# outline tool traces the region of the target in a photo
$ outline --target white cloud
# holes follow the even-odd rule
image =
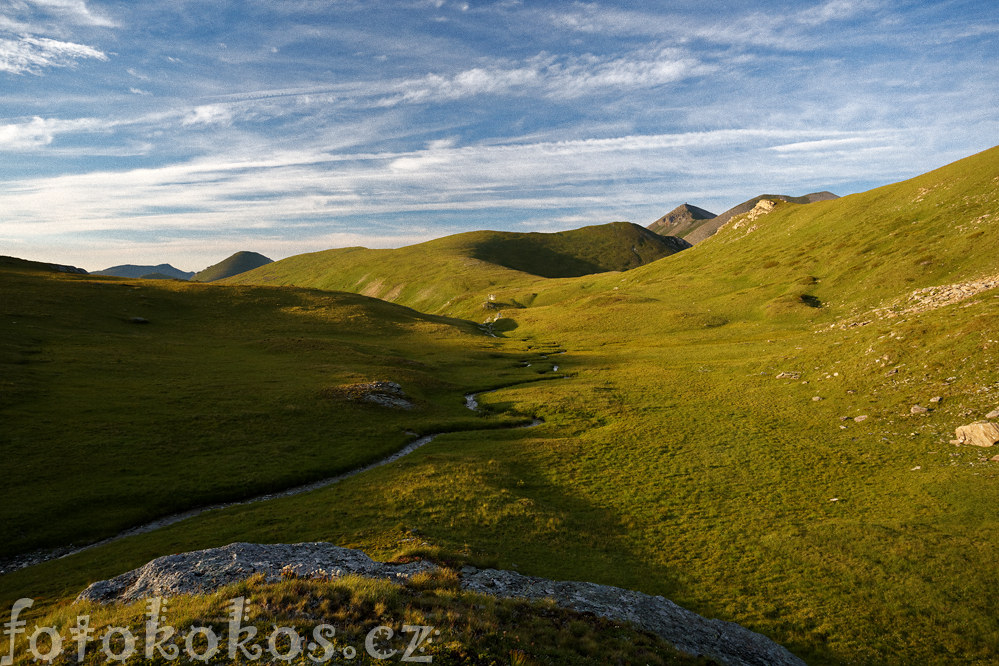
[[[709,73],[714,67],[705,64],[678,48],[662,48],[656,51],[631,54],[627,57],[608,58],[589,55],[569,58],[540,54],[516,66],[483,66],[464,70],[452,75],[431,74],[421,78],[398,81],[393,84],[398,94],[385,96],[376,103],[380,106],[392,106],[402,103],[442,102],[480,95],[502,95],[535,94],[552,98],[573,98],[604,91],[650,88]],[[360,90],[378,91],[378,86],[359,86]]]
[[[16,74],[26,73],[39,74],[44,68],[59,67],[72,67],[80,60],[87,58],[107,61],[108,57],[102,52],[90,46],[46,38],[25,35],[17,39],[0,38],[0,70]]]
[[[85,131],[92,131],[102,126],[102,122],[95,119],[58,120],[36,117],[28,122],[0,125],[0,149],[8,149],[19,150],[35,148],[51,144],[57,134],[66,132]]]
[[[196,107],[189,111],[182,120],[183,126],[191,126],[226,125],[230,124],[233,118],[233,114],[232,110],[229,106],[220,104],[215,104],[211,105],[204,105]]]

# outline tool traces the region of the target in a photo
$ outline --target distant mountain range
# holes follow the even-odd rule
[[[149,265],[137,265],[128,264],[111,267],[92,274],[132,278],[171,279],[190,280],[196,273],[182,271],[169,264]]]
[[[246,251],[240,251],[223,260],[196,273],[180,270],[169,264],[149,265],[136,265],[128,264],[116,266],[92,273],[98,275],[145,279],[175,279],[202,282],[209,282],[233,276],[246,271],[254,269],[272,262],[272,260],[258,253]]]
[[[717,216],[707,210],[685,203],[671,211],[648,226],[649,230],[662,235],[680,237],[693,245],[713,235],[727,222],[733,217],[749,211],[762,199],[780,200],[798,204],[805,204],[840,198],[827,190],[796,197],[778,194],[761,194],[731,208]]]

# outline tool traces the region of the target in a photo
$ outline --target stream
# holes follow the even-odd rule
[[[391,463],[416,451],[444,433],[431,433],[415,440],[388,456],[362,467],[334,476],[275,492],[265,494],[246,499],[209,505],[162,517],[147,523],[127,529],[111,537],[79,547],[70,546],[49,550],[36,551],[0,560],[0,575],[12,572],[51,560],[70,556],[132,536],[144,534],[166,527],[210,511],[245,505],[292,496],[327,487],[363,473]],[[502,389],[497,388],[466,394],[464,398],[466,407],[474,412],[479,410],[478,396]],[[535,417],[530,423],[506,427],[510,429],[536,427],[544,421]],[[532,383],[537,380],[530,380],[522,383]]]

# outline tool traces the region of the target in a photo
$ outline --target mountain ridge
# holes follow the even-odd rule
[[[717,216],[703,209],[685,203],[646,227],[659,234],[667,231],[672,235],[680,237],[692,244],[696,244],[715,234],[727,222],[733,217],[750,211],[762,199],[778,200],[791,203],[806,204],[840,198],[828,190],[799,196],[793,196],[777,194],[760,194],[736,205]]]
[[[156,265],[139,265],[127,264],[115,266],[91,273],[95,275],[100,275],[130,278],[141,278],[145,279],[152,274],[174,279],[190,280],[196,273],[178,269],[167,263]]]

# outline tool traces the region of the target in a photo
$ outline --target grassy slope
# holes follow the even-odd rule
[[[229,498],[252,495],[336,473],[388,454],[412,438],[406,432],[470,427],[480,422],[462,407],[464,391],[523,376],[515,360],[490,355],[491,344],[472,324],[426,315],[362,296],[293,289],[200,286],[177,282],[145,282],[6,269],[0,273],[0,410],[4,425],[0,434],[5,492],[0,511],[0,555],[97,538],[160,515]],[[399,412],[324,398],[323,390],[344,383],[381,379],[398,381],[419,406],[411,412]],[[131,323],[133,315],[148,319],[148,324]]]
[[[541,413],[548,423],[536,429],[447,435],[396,464],[307,495],[205,515],[191,522],[0,578],[0,597],[75,594],[87,582],[140,564],[155,555],[238,540],[283,541],[326,539],[385,557],[418,535],[431,543],[529,573],[617,584],[667,596],[705,615],[727,618],[769,635],[815,663],[993,663],[999,638],[996,588],[998,469],[982,451],[948,445],[953,429],[997,407],[999,304],[990,291],[955,305],[849,328],[917,288],[998,273],[999,150],[992,150],[914,180],[831,202],[784,206],[752,225],[727,229],[689,251],[626,273],[480,287],[479,300],[491,289],[502,303],[529,289],[538,295],[515,312],[518,338],[503,341],[508,353],[523,352],[522,345],[557,341],[570,352],[549,358],[574,378],[500,391],[485,398],[495,408]],[[911,415],[908,407],[938,395],[944,399],[930,415]],[[799,380],[776,379],[781,371],[801,372]],[[840,418],[869,415],[864,422]]]
[[[498,288],[512,289],[506,303],[515,308],[530,305],[540,287],[548,282],[538,276],[559,277],[606,271],[626,270],[671,254],[677,250],[675,243],[630,223],[612,223],[552,234],[481,231],[459,234],[421,244],[393,250],[372,250],[364,248],[346,248],[294,256],[227,280],[231,284],[288,284],[361,293],[406,305],[427,312],[474,318],[483,316],[482,306],[488,294]]]
[[[492,666],[498,663],[531,664],[546,663],[598,666],[620,663],[654,666],[708,664],[707,660],[684,656],[656,636],[616,622],[557,608],[553,603],[508,599],[461,591],[455,570],[448,569],[415,575],[401,585],[353,576],[320,581],[289,578],[267,585],[258,578],[229,586],[212,594],[171,598],[162,623],[179,629],[178,637],[164,641],[184,649],[184,635],[191,626],[208,626],[221,640],[221,656],[211,663],[226,663],[226,640],[229,630],[226,614],[234,597],[247,599],[247,625],[257,628],[257,636],[249,643],[260,646],[267,659],[267,639],[276,626],[291,627],[310,640],[320,624],[333,624],[335,635],[324,634],[334,644],[328,656],[320,646],[303,641],[302,652],[316,660],[300,659],[294,663],[314,663],[329,659],[335,664],[383,664],[385,660],[371,657],[364,648],[367,634],[379,626],[393,627],[395,637],[374,644],[397,650],[397,655],[388,662],[411,661],[424,655],[440,666]],[[144,636],[146,603],[106,606],[90,603],[57,611],[38,620],[40,627],[73,627],[78,613],[88,614],[99,638],[111,627],[129,627],[134,636]],[[402,658],[413,636],[402,629],[406,625],[431,626],[435,631],[409,659]],[[99,642],[89,647],[84,664],[107,664]],[[26,645],[18,645],[16,664],[33,664]],[[291,650],[287,640],[279,644],[281,653]],[[171,662],[161,656],[151,663],[166,664]]]

